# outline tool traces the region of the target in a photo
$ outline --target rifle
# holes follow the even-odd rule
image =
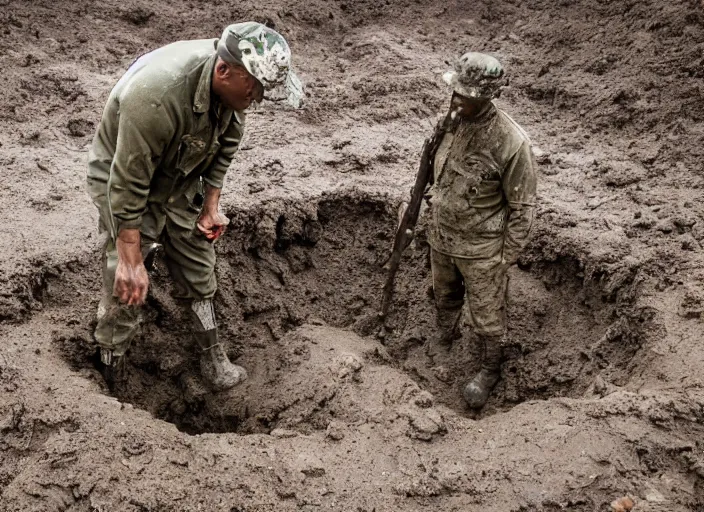
[[[432,135],[424,141],[419,168],[408,205],[398,226],[391,254],[387,260],[382,266],[389,265],[387,277],[383,290],[381,310],[380,315],[382,319],[386,317],[389,309],[394,286],[394,281],[403,253],[412,240],[413,230],[417,222],[426,186],[431,180],[433,172],[433,161],[438,148],[448,128],[451,119],[448,115],[437,124]]]

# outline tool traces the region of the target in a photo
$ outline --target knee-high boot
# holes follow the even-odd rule
[[[201,351],[200,365],[203,378],[216,390],[224,390],[229,389],[247,379],[247,373],[243,367],[231,363],[222,345],[219,341],[215,321],[214,307],[211,300],[193,301],[191,306],[195,329],[194,334]]]
[[[481,369],[470,382],[466,384],[463,390],[463,395],[470,408],[478,409],[484,406],[491,392],[500,378],[500,368],[502,357],[502,336],[483,336],[482,340],[484,343],[484,356]]]

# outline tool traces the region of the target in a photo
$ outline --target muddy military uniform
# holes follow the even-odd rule
[[[432,249],[432,267],[436,302],[438,310],[456,312],[463,306],[466,297],[468,318],[477,335],[502,336],[506,329],[505,300],[508,266],[516,261],[527,240],[532,224],[536,190],[536,176],[529,140],[521,128],[505,113],[491,103],[478,119],[460,121],[452,134],[447,132],[440,144],[434,161],[434,185],[431,191],[432,203],[429,239]]]
[[[216,287],[214,247],[196,226],[204,201],[204,185],[222,189],[225,175],[243,136],[245,118],[243,113],[227,109],[212,92],[213,73],[219,57],[228,64],[241,66],[267,90],[284,85],[289,103],[298,108],[302,100],[302,84],[290,68],[291,54],[287,43],[280,34],[259,23],[245,22],[228,26],[220,39],[183,41],[171,44],[141,57],[132,65],[111,92],[89,154],[88,190],[99,211],[99,230],[107,236],[103,258],[103,292],[99,307],[95,337],[101,348],[101,360],[109,367],[116,358],[121,360],[139,326],[141,315],[139,308],[120,304],[113,293],[118,257],[116,241],[121,229],[140,229],[143,257],[156,242],[163,245],[166,263],[176,284],[177,296],[189,304],[197,342],[202,347],[201,370],[215,388],[231,387],[247,376],[244,370],[230,363],[218,340],[213,302]]]
[[[464,55],[446,78],[456,94],[479,106],[473,116],[462,116],[454,111],[450,129],[443,137],[434,156],[433,185],[430,191],[430,221],[429,236],[434,292],[438,314],[438,324],[450,339],[464,307],[467,321],[486,346],[482,370],[463,392],[470,406],[481,407],[498,379],[502,339],[506,331],[506,298],[508,282],[507,269],[515,262],[526,243],[532,226],[536,196],[536,168],[528,137],[520,127],[490,100],[499,93],[503,69],[495,58],[482,54],[470,53]],[[479,399],[471,397],[472,393],[482,395]]]
[[[221,189],[226,172],[237,149],[244,130],[244,114],[223,109],[211,94],[212,75],[216,59],[216,40],[198,40],[175,43],[143,56],[134,63],[111,92],[89,154],[88,189],[99,210],[99,229],[107,234],[103,265],[103,295],[100,303],[95,337],[100,345],[112,349],[117,357],[124,353],[140,322],[140,309],[117,304],[113,289],[117,260],[116,237],[121,228],[139,228],[144,252],[154,243],[162,243],[167,264],[181,298],[198,301],[212,298],[216,290],[214,246],[195,228],[203,200],[203,183]]]

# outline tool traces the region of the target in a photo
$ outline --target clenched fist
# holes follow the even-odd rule
[[[200,216],[197,223],[197,228],[208,240],[212,242],[218,239],[224,232],[226,227],[230,222],[228,218],[217,210],[213,211],[204,211]]]

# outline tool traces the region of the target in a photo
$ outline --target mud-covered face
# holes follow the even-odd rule
[[[470,118],[475,116],[481,112],[491,101],[489,98],[472,98],[461,95],[455,92],[452,96],[451,101],[451,114],[466,118]]]
[[[243,111],[249,108],[253,102],[259,103],[263,100],[264,89],[261,83],[242,66],[238,65],[228,64],[220,60],[215,67],[213,82],[213,91],[227,108],[239,111]]]

